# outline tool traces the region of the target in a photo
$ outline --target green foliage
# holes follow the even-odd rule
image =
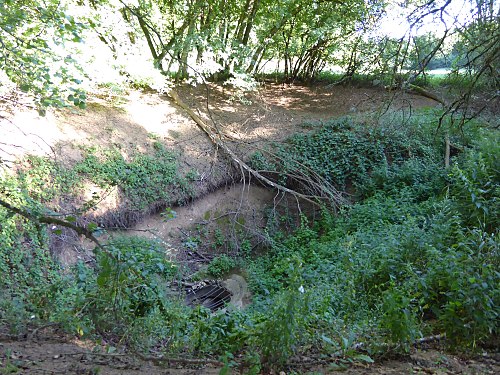
[[[58,322],[70,331],[83,335],[87,335],[97,331],[104,335],[129,335],[128,331],[137,319],[148,323],[159,312],[171,308],[168,295],[168,284],[178,272],[177,267],[170,262],[165,253],[165,249],[157,242],[138,237],[122,237],[113,239],[106,244],[105,250],[96,250],[97,269],[93,270],[80,263],[75,266],[72,273],[45,289],[44,295],[47,300],[46,304],[38,303],[39,311],[43,311],[46,319]]]
[[[290,287],[278,293],[270,300],[266,303],[270,303],[266,308],[268,317],[261,316],[255,328],[256,330],[252,339],[255,345],[261,353],[261,360],[265,368],[279,369],[287,362],[288,358],[298,350],[309,314],[308,308],[307,295],[301,283],[301,263],[289,263]]]
[[[484,225],[488,231],[494,231],[500,227],[500,138],[496,132],[492,134],[481,134],[476,144],[474,149],[467,150],[461,157],[462,163],[454,165],[451,174],[452,181],[451,188],[451,192],[458,201],[460,210],[464,218],[468,224],[473,226]]]
[[[342,371],[347,369],[351,365],[355,363],[373,363],[374,361],[370,356],[358,352],[355,348],[356,342],[355,343],[356,337],[355,333],[351,331],[347,337],[341,336],[338,341],[322,335],[321,338],[325,351],[330,352],[338,358],[336,362],[330,365],[331,369],[335,371]]]
[[[81,82],[82,76],[75,59],[66,51],[62,47],[68,42],[81,43],[81,32],[85,27],[83,23],[67,13],[66,2],[51,0],[47,1],[31,0],[7,0],[0,3],[0,50],[0,72],[4,72],[10,81],[16,84],[21,91],[33,94],[40,113],[44,114],[47,107],[52,106],[64,106],[69,102],[82,108],[85,107],[86,95],[77,87]]]
[[[377,82],[373,74],[365,74],[357,73],[353,74],[346,79],[346,77],[344,74],[329,72],[331,71],[323,71],[315,77],[314,81],[325,84],[337,84],[344,83],[356,87],[371,87],[376,86]]]
[[[401,291],[395,287],[391,287],[382,294],[382,300],[380,325],[382,329],[388,331],[391,342],[400,344],[405,351],[409,351],[416,338],[422,334],[417,330],[419,329],[417,321],[416,307],[412,305],[412,301],[405,290]]]
[[[48,235],[45,227],[18,215],[0,206],[0,275],[0,289],[13,290],[15,295],[18,293],[22,294],[26,291],[30,292],[49,283],[58,277],[59,268],[51,257],[48,246]],[[2,194],[2,199],[15,206],[25,208],[35,215],[42,213],[44,209],[42,205],[28,195],[26,181],[16,179],[12,177],[5,177],[0,180],[0,187]]]
[[[130,161],[125,160],[124,156],[116,148],[101,150],[87,149],[83,160],[75,165],[73,172],[90,180],[103,188],[118,186],[130,200],[133,209],[143,209],[155,202],[168,202],[170,192],[167,186],[184,184],[183,180],[178,177],[176,157],[157,141],[153,155],[137,153],[132,156]]]
[[[211,276],[216,278],[220,278],[228,274],[232,269],[236,267],[237,263],[234,259],[226,255],[221,255],[214,258],[209,264],[207,269],[207,273]]]
[[[26,331],[26,327],[30,319],[30,311],[22,297],[12,296],[5,288],[0,294],[0,325],[8,327],[13,334],[21,334]]]
[[[90,299],[94,301],[92,308],[89,312],[98,327],[106,331],[115,329],[117,323],[132,320],[136,317],[146,316],[153,308],[163,308],[163,302],[166,298],[166,283],[174,277],[177,268],[167,259],[163,248],[157,243],[137,237],[125,237],[115,239],[108,243],[105,251],[98,251],[96,257],[98,268],[95,281],[97,288],[91,290]]]
[[[146,352],[154,347],[156,351],[161,345],[161,350],[167,353],[184,354],[186,349],[190,344],[189,337],[189,333],[194,319],[190,318],[191,310],[179,300],[172,297],[162,300],[162,307],[155,307],[143,316],[134,317],[129,323],[126,339],[138,350]]]
[[[318,123],[306,124],[312,128],[311,132],[292,136],[285,144],[275,145],[273,152],[274,157],[266,157],[261,153],[254,154],[251,161],[254,168],[276,172],[283,181],[287,176],[300,175],[299,171],[307,170],[312,179],[314,173],[322,177],[328,182],[332,183],[341,188],[345,187],[348,182],[358,184],[363,181],[373,170],[389,163],[400,163],[409,157],[420,158],[425,163],[435,159],[437,144],[430,141],[431,137],[425,134],[425,129],[419,129],[406,123],[404,127],[384,124],[377,126],[356,123],[352,118],[347,117]]]
[[[442,189],[446,185],[447,179],[446,171],[442,168],[442,162],[433,158],[412,158],[390,166],[385,162],[374,168],[371,174],[360,180],[357,184],[357,189],[358,195],[365,197],[371,196],[382,190],[392,195],[397,195],[406,189],[411,189],[414,198],[418,200],[425,200],[437,195],[443,193]]]
[[[178,175],[176,156],[167,150],[158,141],[154,146],[153,154],[136,153],[127,161],[117,148],[99,150],[92,148],[85,149],[83,159],[71,167],[64,166],[49,158],[36,156],[28,156],[19,164],[16,182],[11,182],[24,192],[26,199],[35,204],[36,201],[47,204],[55,209],[64,204],[64,200],[79,193],[85,181],[89,181],[105,189],[117,187],[123,192],[131,209],[142,210],[157,202],[164,204],[169,202],[172,191],[176,189],[187,189],[186,179]],[[84,211],[92,206],[94,202],[92,200],[83,207]]]
[[[249,316],[245,312],[233,311],[229,314],[223,313],[210,314],[209,310],[202,307],[198,307],[192,310],[188,318],[190,326],[187,332],[189,336],[190,348],[197,354],[213,354],[230,352],[231,353],[239,351],[246,345],[253,330],[253,323]]]
[[[412,140],[408,154],[395,152],[375,166],[357,183],[358,195],[364,199],[349,207],[344,208],[339,215],[327,215],[311,227],[303,226],[290,238],[276,237],[274,247],[264,256],[253,261],[249,267],[250,283],[256,301],[271,299],[290,285],[291,277],[286,267],[296,259],[302,264],[304,285],[314,285],[310,294],[308,327],[312,327],[312,340],[339,336],[346,325],[362,336],[366,334],[406,352],[418,337],[426,333],[447,333],[449,346],[473,349],[493,338],[498,331],[499,281],[498,265],[500,261],[498,250],[499,237],[497,228],[498,168],[497,133],[482,133],[475,145],[456,158],[450,170],[445,170],[440,160],[440,147],[423,131]],[[400,134],[388,133],[386,142],[397,145]],[[373,352],[384,349],[367,337],[365,341]],[[306,152],[324,151],[327,147],[311,147]],[[303,143],[306,137],[320,138],[313,133],[302,136]],[[328,350],[337,345],[331,338]],[[472,191],[476,198],[473,202]]]
[[[499,268],[500,260],[499,246],[500,242],[499,233],[493,234],[486,233],[480,229],[473,229],[463,234],[462,240],[452,248],[439,255],[442,259],[429,269],[429,275],[426,281],[428,289],[424,292],[428,298],[440,304],[440,310],[436,306],[434,311],[438,317],[439,323],[447,334],[451,345],[473,349],[492,336],[498,333],[498,307],[500,303],[500,291],[498,287],[500,278]]]
[[[27,195],[33,199],[45,203],[51,202],[56,203],[61,198],[63,194],[69,194],[75,190],[78,186],[79,180],[74,170],[66,168],[49,158],[32,155],[29,155],[20,163],[17,176],[18,182]]]
[[[0,276],[0,324],[6,325],[15,333],[24,333],[29,322],[37,322],[39,318],[44,318],[43,314],[39,314],[37,306],[49,304],[49,300],[43,291],[61,279],[61,269],[50,253],[47,228],[12,212],[0,206]],[[2,193],[2,199],[17,207],[21,207],[35,215],[43,212],[43,208],[40,203],[30,198],[25,190],[22,181],[9,177],[0,180],[0,189]]]

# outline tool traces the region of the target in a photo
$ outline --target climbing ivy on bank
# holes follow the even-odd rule
[[[125,198],[122,203],[135,210],[143,210],[155,203],[166,204],[174,191],[180,190],[187,191],[187,178],[179,175],[176,155],[166,149],[161,143],[155,142],[151,153],[133,152],[127,159],[117,147],[109,148],[81,147],[83,158],[70,167],[62,165],[49,158],[36,156],[28,156],[20,164],[18,172],[18,182],[23,190],[33,199],[50,204],[54,208],[64,205],[64,199],[77,195],[82,192],[85,182],[90,182],[100,187],[105,191],[111,188],[115,188],[122,192]]]
[[[275,144],[271,149],[271,157],[266,153],[258,152],[252,156],[252,166],[263,171],[274,172],[282,181],[286,181],[287,177],[303,173],[311,175],[316,174],[343,190],[348,183],[358,184],[362,181],[377,167],[383,164],[396,163],[409,158],[425,158],[427,162],[435,162],[439,156],[438,150],[441,146],[440,139],[434,135],[432,130],[402,124],[397,126],[393,124],[376,126],[369,122],[360,122],[349,117],[304,124],[308,132],[294,135],[283,143]]]
[[[74,172],[95,183],[103,188],[114,187],[121,189],[130,202],[132,208],[141,210],[156,202],[168,202],[173,186],[180,187],[186,187],[185,179],[178,176],[176,156],[170,152],[160,143],[155,142],[153,154],[134,153],[128,162],[117,148],[99,150],[95,148],[89,148],[84,150],[85,155],[83,160],[75,165]]]

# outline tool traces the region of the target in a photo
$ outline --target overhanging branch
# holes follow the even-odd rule
[[[91,231],[86,228],[78,226],[70,222],[53,217],[49,216],[39,215],[33,213],[27,210],[24,210],[14,206],[2,199],[0,199],[0,206],[2,206],[13,213],[17,214],[37,223],[58,225],[64,227],[74,230],[77,233],[84,236],[96,244],[101,250],[105,251],[104,247],[100,243],[92,233]]]
[[[251,175],[267,185],[272,187],[280,191],[291,194],[297,198],[300,198],[316,206],[320,206],[318,199],[325,197],[303,194],[274,182],[252,168],[234,153],[210,128],[190,107],[183,102],[174,90],[170,90],[167,95],[178,105],[194,120],[197,125],[208,137],[213,144],[225,151],[228,156],[243,170],[251,174]],[[336,205],[346,204],[346,201],[339,192],[336,191],[327,193],[328,199]]]

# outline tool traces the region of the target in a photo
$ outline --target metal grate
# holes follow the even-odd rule
[[[216,281],[203,281],[192,286],[188,289],[185,301],[188,306],[203,306],[210,309],[211,311],[215,311],[224,307],[231,300],[232,294],[229,290]]]

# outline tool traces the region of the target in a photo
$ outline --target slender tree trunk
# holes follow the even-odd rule
[[[236,28],[235,36],[235,40],[240,42],[242,41],[245,30],[246,21],[249,13],[251,1],[253,0],[246,0],[245,4],[242,9],[241,8],[240,14]]]
[[[260,3],[260,0],[254,0],[253,2],[252,9],[250,13],[250,16],[248,17],[242,41],[242,44],[246,46],[248,44],[249,38],[255,19],[256,14]]]
[[[299,5],[295,8],[291,14],[282,17],[280,21],[276,24],[266,33],[266,37],[261,40],[258,46],[252,55],[250,63],[246,70],[248,74],[254,73],[257,69],[258,65],[262,59],[267,47],[271,42],[271,40],[284,26],[288,20],[292,19],[303,10],[303,4],[299,2]]]
[[[193,16],[190,22],[188,30],[183,45],[179,60],[179,68],[177,76],[177,79],[180,80],[187,78],[188,74],[187,72],[188,66],[188,58],[191,51],[192,44],[191,40],[193,36],[196,24],[196,20]]]

